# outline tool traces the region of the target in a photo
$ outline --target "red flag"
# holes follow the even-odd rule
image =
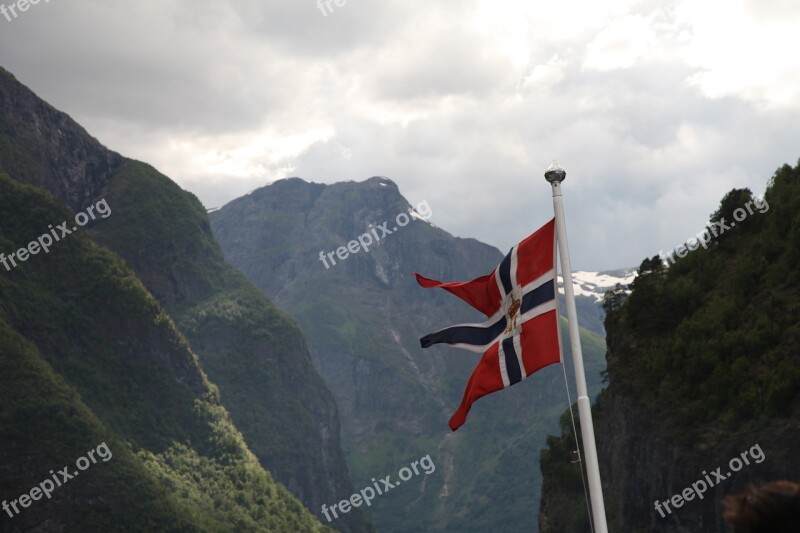
[[[491,274],[466,282],[445,283],[415,274],[419,284],[426,288],[440,287],[457,296],[487,316],[488,320],[481,324],[462,324],[443,329],[427,335],[420,340],[423,348],[439,343],[443,343],[483,353],[482,358],[470,377],[460,406],[449,422],[450,429],[454,431],[464,423],[473,402],[481,397],[519,382],[545,366],[561,361],[557,316],[555,258],[555,221],[551,220],[533,234],[512,248],[500,264]]]

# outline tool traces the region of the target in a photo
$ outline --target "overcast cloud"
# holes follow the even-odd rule
[[[505,0],[348,0],[324,16],[314,0],[136,0],[53,0],[33,5],[10,22],[0,15],[0,64],[53,105],[65,111],[111,149],[154,165],[212,208],[276,179],[293,176],[324,183],[382,175],[393,179],[412,204],[426,199],[434,213],[432,221],[457,236],[477,238],[505,250],[552,217],[551,192],[541,174],[555,157],[568,169],[564,191],[573,267],[588,271],[638,265],[642,258],[673,248],[699,231],[726,191],[745,186],[760,195],[776,167],[800,159],[800,4],[792,0],[555,1]]]

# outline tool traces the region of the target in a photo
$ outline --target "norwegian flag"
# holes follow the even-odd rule
[[[423,349],[439,342],[481,353],[483,356],[469,379],[461,404],[449,422],[449,427],[454,431],[464,423],[473,402],[481,397],[517,383],[545,366],[561,361],[558,328],[555,261],[555,218],[513,248],[491,274],[466,282],[445,283],[415,274],[418,282],[424,288],[444,288],[486,315],[489,319],[481,324],[460,324],[434,332],[420,339]]]

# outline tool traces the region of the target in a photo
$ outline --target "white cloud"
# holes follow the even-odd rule
[[[709,98],[735,96],[766,107],[800,107],[800,57],[796,52],[800,47],[800,9],[779,1],[767,2],[763,6],[743,0],[707,0],[703,2],[683,0],[676,10],[677,20],[691,27],[691,36],[682,51],[683,61],[697,68],[697,72],[687,79],[688,84],[698,87]]]
[[[656,45],[657,37],[651,26],[651,19],[638,15],[628,15],[615,20],[605,28],[589,43],[583,67],[603,71],[629,68],[638,60],[648,53],[650,49]]]
[[[557,53],[550,60],[545,63],[536,65],[533,69],[530,74],[523,79],[522,88],[528,90],[547,90],[562,81],[565,77],[568,61],[561,59]]]
[[[436,224],[459,236],[473,236],[505,249],[551,216],[551,197],[541,173],[552,158],[557,158],[568,168],[565,196],[575,268],[587,270],[631,266],[694,233],[727,190],[738,185],[760,190],[775,167],[798,158],[799,47],[800,8],[787,1],[631,0],[545,2],[525,0],[433,0],[426,3],[349,1],[325,18],[312,2],[245,0],[143,0],[125,5],[94,0],[44,5],[1,29],[0,63],[54,105],[65,110],[103,142],[126,155],[149,162],[215,207],[256,187],[291,174],[322,183],[384,175],[396,181],[409,199],[427,200],[436,212]]]

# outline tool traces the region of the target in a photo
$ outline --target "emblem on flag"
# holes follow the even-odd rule
[[[561,361],[558,327],[555,261],[555,218],[526,239],[514,246],[491,274],[466,282],[445,283],[415,274],[418,282],[424,288],[441,288],[447,290],[487,316],[487,320],[480,324],[459,324],[432,333],[420,339],[423,348],[442,343],[484,354],[469,380],[460,406],[449,422],[449,427],[454,431],[464,423],[473,402],[481,397],[517,383],[544,367]]]

